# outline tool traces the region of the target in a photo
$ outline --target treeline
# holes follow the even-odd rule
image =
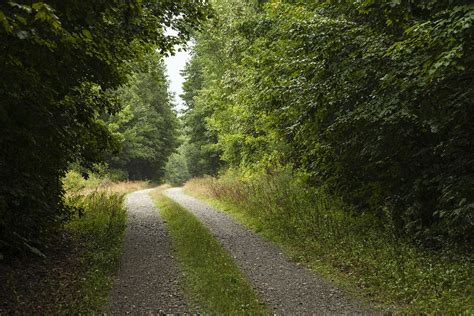
[[[155,166],[157,159],[164,159],[169,153],[168,148],[160,153],[152,152],[153,142],[162,142],[160,146],[172,148],[175,139],[171,125],[175,124],[166,87],[162,64],[156,61],[158,52],[165,54],[173,51],[175,45],[189,40],[189,32],[207,18],[210,12],[207,3],[200,1],[172,1],[106,0],[66,1],[62,0],[32,1],[15,0],[0,2],[0,247],[0,259],[8,251],[29,249],[41,243],[55,232],[70,217],[72,210],[64,205],[62,179],[72,162],[89,169],[95,162],[107,159],[115,166],[122,168],[133,178],[161,176],[162,166]],[[119,158],[111,158],[110,153],[119,151],[122,146],[124,150]],[[177,35],[167,35],[165,27],[176,29]]]
[[[168,83],[165,73],[165,68],[162,58],[159,54],[151,54],[145,61],[140,63],[139,68],[129,76],[127,83],[113,92],[122,110],[116,114],[105,118],[108,128],[119,142],[120,146],[118,154],[113,152],[105,161],[110,169],[110,176],[115,180],[161,180],[164,175],[164,168],[169,156],[178,146],[178,120],[173,109],[172,99],[168,90]]]
[[[396,235],[436,248],[446,244],[468,245],[473,241],[474,185],[474,6],[467,0],[390,1],[386,0],[352,1],[269,1],[215,0],[216,17],[197,35],[192,59],[187,66],[183,98],[189,108],[184,116],[185,128],[189,142],[182,151],[182,163],[188,164],[190,176],[213,175],[226,168],[237,169],[245,177],[257,173],[271,174],[289,168],[306,183],[314,187],[323,187],[343,200],[350,210],[360,214],[368,212],[394,225]]]

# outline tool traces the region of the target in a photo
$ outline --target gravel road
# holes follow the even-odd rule
[[[181,188],[174,188],[166,191],[166,195],[193,213],[211,232],[231,254],[240,268],[249,278],[254,287],[268,305],[272,308],[274,313],[279,314],[372,314],[361,303],[348,297],[341,291],[303,267],[289,261],[278,247],[263,239],[236,222],[229,216],[216,210],[204,203],[183,193]]]
[[[110,294],[110,312],[115,315],[132,314],[136,315],[174,313],[190,312],[193,308],[188,304],[180,287],[181,273],[172,256],[170,240],[161,218],[148,194],[151,190],[143,190],[128,194],[126,203],[128,214],[128,221],[120,267],[114,286]]]

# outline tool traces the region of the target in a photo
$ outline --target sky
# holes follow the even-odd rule
[[[190,52],[188,51],[186,52],[176,52],[175,56],[165,57],[165,63],[166,67],[169,81],[170,81],[170,90],[175,96],[175,102],[177,111],[184,109],[184,105],[183,101],[179,96],[182,92],[182,85],[184,81],[183,77],[180,73],[184,68],[186,63],[190,57]]]

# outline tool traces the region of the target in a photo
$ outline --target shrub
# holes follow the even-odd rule
[[[85,313],[99,313],[105,311],[109,291],[112,285],[113,276],[117,268],[122,251],[122,242],[126,225],[126,212],[123,202],[124,192],[116,192],[110,181],[93,174],[86,180],[76,172],[70,171],[64,180],[65,186],[68,190],[65,199],[65,204],[77,211],[64,228],[80,243],[82,250],[81,266],[84,268],[78,288],[77,293],[72,301],[63,312],[76,314]]]
[[[305,180],[285,170],[270,175],[262,174],[245,179],[229,172],[220,178],[205,178],[192,180],[185,184],[185,189],[202,196],[223,201],[221,205],[253,228],[285,246],[297,260],[301,260],[323,272],[330,271],[331,276],[340,275],[350,287],[355,286],[372,300],[389,305],[395,304],[399,310],[414,312],[453,312],[472,311],[470,276],[472,265],[472,256],[468,253],[458,252],[448,248],[434,251],[418,247],[398,234],[389,211],[376,216],[370,212],[356,212],[339,199],[331,195],[323,188],[312,188],[305,184]]]

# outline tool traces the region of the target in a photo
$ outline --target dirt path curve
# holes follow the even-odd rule
[[[273,308],[273,312],[279,314],[361,314],[370,314],[371,312],[360,303],[348,297],[325,281],[304,268],[288,261],[277,246],[264,240],[238,223],[226,214],[217,211],[208,205],[183,193],[181,188],[174,188],[166,191],[166,195],[171,198],[190,211],[201,221],[231,254],[240,268],[249,278],[253,285],[268,305]]]
[[[128,195],[126,203],[128,214],[128,220],[126,233],[124,241],[123,253],[119,270],[114,286],[110,294],[110,312],[114,315],[132,314],[136,315],[189,312],[190,308],[182,292],[179,284],[181,274],[171,254],[171,247],[170,240],[162,220],[157,212],[151,199],[148,194],[152,189],[134,192]]]

